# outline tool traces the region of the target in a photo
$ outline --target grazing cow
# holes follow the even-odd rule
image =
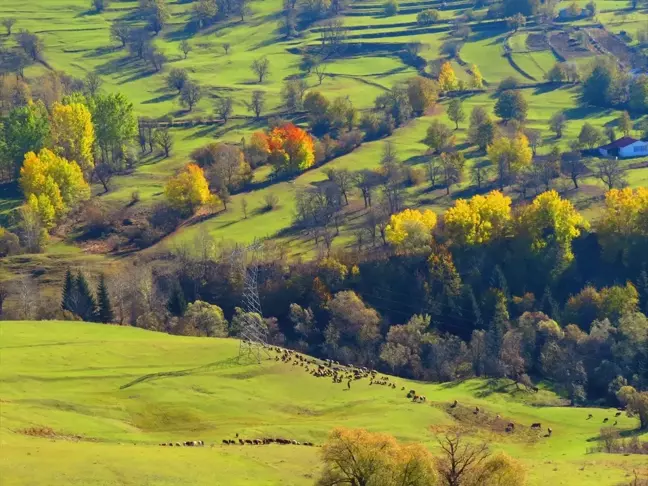
[[[615,423],[614,421],[613,426],[616,426],[618,423],[619,422],[615,420]]]
[[[507,426],[507,428],[511,428],[509,429],[513,430],[515,429],[515,424],[513,423],[509,423]]]
[[[531,429],[541,429],[541,423],[534,423],[531,425]]]
[[[588,416],[587,420],[589,420],[593,418],[593,414],[590,413]]]
[[[605,419],[604,417],[603,423],[607,423],[609,419],[606,417]]]
[[[479,413],[480,411],[479,407],[476,406],[474,412],[473,412],[475,415]]]
[[[547,430],[548,432],[548,436],[551,437],[552,433],[552,428],[549,427]]]
[[[426,401],[426,397],[424,396],[420,396],[419,399],[421,402],[425,402]]]
[[[245,439],[245,443],[248,444],[252,445],[253,444],[252,440],[248,439]]]
[[[455,399],[453,403],[450,407],[452,408],[456,408],[458,404],[458,401]]]
[[[407,395],[407,398],[411,398],[416,395],[416,394],[415,390],[410,390]]]
[[[619,417],[622,413],[623,412],[616,412],[615,417]]]
[[[501,418],[500,414],[497,414],[496,416],[496,420],[499,420]]]
[[[244,445],[245,444],[244,440],[240,439],[239,440],[240,445]]]
[[[177,442],[175,444],[176,447],[181,447],[181,443]]]
[[[227,439],[223,439],[225,440],[222,440],[222,443],[226,445],[229,445],[230,443],[231,442]]]

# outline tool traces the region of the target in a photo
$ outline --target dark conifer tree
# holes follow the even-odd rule
[[[509,295],[508,286],[507,280],[500,266],[496,265],[493,270],[493,273],[490,280],[490,287],[494,289],[500,290],[508,299]]]
[[[639,294],[640,302],[640,309],[644,314],[648,315],[648,273],[645,268],[640,274],[637,281],[637,290]]]
[[[465,285],[463,288],[463,300],[462,304],[463,312],[463,316],[472,323],[472,328],[475,329],[483,329],[483,322],[480,307],[471,286]],[[472,329],[470,331],[472,334]]]
[[[77,296],[78,294],[76,309],[75,313],[81,317],[85,321],[93,321],[96,316],[96,302],[88,283],[83,273],[79,272],[76,279],[76,284]]]
[[[540,310],[553,319],[559,322],[560,318],[560,308],[558,304],[555,299],[554,299],[549,286],[547,286],[543,295],[540,307]]]
[[[184,294],[180,285],[176,283],[173,288],[171,294],[167,303],[167,308],[170,313],[175,316],[179,317],[183,315],[186,311],[187,307],[187,303]]]
[[[97,321],[104,323],[109,323],[114,321],[114,314],[111,303],[104,275],[102,274],[100,277],[99,285],[97,291],[97,299],[98,303],[97,314]]]
[[[65,278],[62,294],[61,309],[76,313],[75,304],[76,299],[75,298],[76,289],[75,280],[72,273],[69,267],[66,273]]]

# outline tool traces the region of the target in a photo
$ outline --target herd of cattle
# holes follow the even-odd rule
[[[319,360],[302,355],[295,351],[274,346],[269,346],[270,350],[276,353],[275,360],[301,368],[312,376],[319,378],[329,378],[334,383],[347,383],[347,390],[351,390],[351,383],[358,380],[369,379],[369,385],[385,386],[396,391],[397,385],[386,376],[378,376],[378,372],[364,367],[346,366],[334,360]],[[222,439],[222,445],[265,445],[272,444],[293,445],[316,446],[311,442],[301,442],[293,439],[275,438],[247,439],[238,438],[238,433],[235,439]],[[202,440],[194,441],[161,443],[160,446],[180,447],[184,446],[193,447],[205,446]],[[417,394],[415,390],[409,390],[405,397],[415,403],[424,403],[428,400],[425,396]],[[516,429],[516,425],[512,421],[506,425],[505,431],[512,434]],[[534,423],[530,426],[530,430],[542,430],[542,423]],[[449,409],[455,409],[458,405],[458,401],[454,400]],[[473,411],[474,416],[480,414],[480,407],[475,407]],[[547,437],[551,437],[553,432],[551,428],[547,428]],[[619,417],[623,409],[619,410],[614,417]],[[590,414],[586,420],[592,419],[594,415]],[[607,423],[609,419],[605,418],[602,423]],[[501,420],[499,413],[495,419]],[[401,391],[406,390],[403,385]],[[617,426],[617,420],[613,425]]]

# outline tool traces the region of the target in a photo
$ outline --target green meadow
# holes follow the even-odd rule
[[[322,444],[333,426],[361,427],[394,435],[403,442],[418,441],[435,451],[435,436],[456,425],[468,429],[471,439],[487,441],[494,451],[506,451],[523,462],[529,471],[529,485],[613,485],[625,479],[630,470],[645,467],[644,457],[586,453],[593,447],[604,417],[614,417],[614,409],[561,407],[562,401],[546,389],[534,394],[518,392],[506,383],[477,380],[436,385],[391,378],[398,387],[370,386],[366,379],[354,382],[351,388],[309,375],[303,368],[268,359],[259,364],[238,363],[239,341],[228,339],[179,337],[132,328],[76,322],[4,322],[0,324],[0,442],[2,449],[0,472],[3,485],[44,484],[125,485],[311,485],[319,471],[319,448],[293,445],[223,446],[222,439],[280,437]],[[479,406],[482,419],[476,421],[471,414],[451,416],[449,404],[456,400],[467,410]],[[617,426],[623,435],[632,435],[639,421],[621,416]],[[178,442],[203,439],[205,448],[161,447],[161,442]],[[510,435],[490,425],[498,413],[503,421],[516,423],[516,431]],[[400,388],[413,389],[427,397],[427,404],[412,403]],[[553,429],[552,437],[528,429],[535,421]]]

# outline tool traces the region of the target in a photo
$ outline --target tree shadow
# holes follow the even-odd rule
[[[173,92],[175,93],[168,93],[148,100],[142,101],[142,104],[154,104],[169,101],[176,97],[177,93]]]

